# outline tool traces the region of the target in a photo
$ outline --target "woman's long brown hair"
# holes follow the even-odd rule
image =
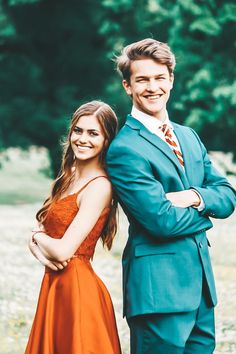
[[[64,149],[60,173],[53,183],[51,193],[44,203],[41,209],[37,212],[36,217],[40,224],[42,224],[46,218],[49,210],[53,202],[59,199],[67,190],[73,180],[75,171],[73,171],[74,161],[74,153],[72,149],[70,141],[71,135],[80,117],[94,115],[98,120],[104,134],[106,143],[100,155],[100,162],[103,168],[106,169],[105,162],[105,158],[107,150],[111,142],[117,133],[118,121],[116,115],[110,106],[100,101],[92,101],[82,105],[74,112],[69,129],[68,136],[64,144]],[[117,199],[113,196],[110,213],[108,219],[101,236],[104,247],[105,246],[109,249],[111,249],[113,240],[117,230],[117,220],[116,216],[117,212]]]

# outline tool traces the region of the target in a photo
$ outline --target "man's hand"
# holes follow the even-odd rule
[[[185,208],[190,207],[197,207],[200,205],[201,201],[201,200],[198,194],[192,189],[188,190],[187,190],[176,192],[167,193],[166,196],[166,198],[174,205],[172,206]]]
[[[33,242],[31,238],[30,239],[28,245],[30,250],[33,255],[42,265],[46,266],[51,269],[55,271],[61,270],[65,268],[70,260],[65,261],[60,263],[60,262],[53,261],[46,258],[41,251],[37,244]]]

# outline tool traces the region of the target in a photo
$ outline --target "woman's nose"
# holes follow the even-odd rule
[[[86,133],[83,133],[79,135],[79,139],[78,139],[81,144],[82,142],[82,144],[87,142],[87,137]]]

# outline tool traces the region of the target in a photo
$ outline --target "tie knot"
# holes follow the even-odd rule
[[[170,133],[170,130],[167,124],[164,124],[160,126],[161,131],[163,132],[166,137],[167,134],[167,137]]]

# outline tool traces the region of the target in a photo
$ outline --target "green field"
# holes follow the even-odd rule
[[[49,177],[47,177],[49,169],[49,164],[46,149],[38,149],[34,147],[27,151],[23,151],[19,149],[9,149],[0,156],[0,204],[10,204],[10,205],[41,202],[45,199],[50,189],[51,181]]]

